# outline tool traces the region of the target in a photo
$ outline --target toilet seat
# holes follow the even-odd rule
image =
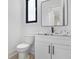
[[[21,49],[22,48],[26,48],[30,46],[30,44],[22,43],[18,45],[17,48]]]

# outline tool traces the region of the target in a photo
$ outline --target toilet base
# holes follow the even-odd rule
[[[19,59],[28,59],[28,54],[26,53],[19,53],[19,57],[18,55]]]

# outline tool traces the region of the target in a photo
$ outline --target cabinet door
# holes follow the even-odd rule
[[[50,51],[51,53],[50,48],[50,43],[46,43],[42,42],[38,43],[39,42],[35,42],[35,59],[51,59],[51,56]]]
[[[70,50],[70,46],[54,45],[52,50],[53,50],[52,56],[54,57],[52,59],[71,59],[71,50]],[[54,49],[54,50],[53,50]]]

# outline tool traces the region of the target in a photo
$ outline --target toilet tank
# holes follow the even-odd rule
[[[28,43],[29,44],[33,44],[34,40],[35,40],[35,36],[24,36],[23,38],[24,42]]]

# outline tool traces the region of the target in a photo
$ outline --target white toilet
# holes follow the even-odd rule
[[[28,59],[28,53],[30,52],[30,49],[33,42],[32,38],[25,37],[24,39],[27,39],[27,41],[29,41],[29,42],[24,42],[17,45],[17,51],[19,55],[18,57],[19,57],[19,59]],[[31,41],[29,41],[31,39]],[[29,40],[28,39],[29,39]]]

